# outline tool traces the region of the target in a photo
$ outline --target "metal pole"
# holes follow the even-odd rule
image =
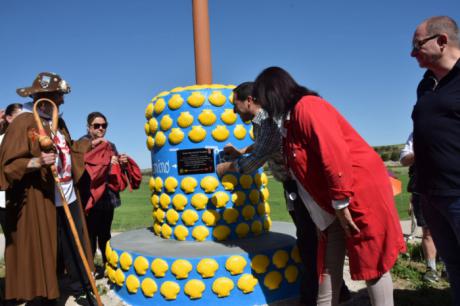
[[[208,0],[192,0],[193,12],[194,43],[195,57],[195,68],[196,84],[212,84],[212,67],[211,60],[210,37],[210,33],[208,9]]]

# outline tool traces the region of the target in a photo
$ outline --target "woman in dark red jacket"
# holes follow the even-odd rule
[[[287,72],[277,67],[271,67],[264,70],[256,79],[253,96],[272,117],[284,119],[285,134],[284,147],[287,164],[293,177],[297,182],[301,195],[308,210],[318,229],[323,233],[322,252],[325,256],[318,257],[322,280],[319,288],[318,305],[337,305],[341,285],[345,252],[349,256],[352,279],[366,281],[371,299],[372,305],[393,305],[393,287],[390,272],[399,254],[406,250],[386,168],[378,155],[352,127],[334,107],[311,90],[297,84]]]

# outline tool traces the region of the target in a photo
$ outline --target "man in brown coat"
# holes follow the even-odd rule
[[[55,102],[58,107],[64,103],[64,94],[71,92],[68,84],[57,74],[45,72],[38,74],[31,87],[18,89],[18,94],[23,97],[30,96],[34,101],[24,104],[23,112],[10,125],[4,137],[0,152],[0,188],[6,191],[7,204],[6,211],[6,240],[5,261],[6,265],[5,286],[5,296],[6,300],[33,301],[38,304],[53,304],[60,294],[74,295],[82,299],[88,288],[88,281],[65,215],[63,209],[63,204],[51,173],[49,166],[55,164],[58,172],[61,186],[63,190],[90,264],[93,262],[82,207],[75,187],[84,171],[83,154],[91,148],[90,141],[72,141],[63,118],[59,119],[57,133],[51,136],[55,148],[54,152],[41,152],[38,140],[38,129],[32,113],[33,103],[42,98],[47,98]],[[48,133],[51,120],[51,108],[45,105],[39,111],[41,119]]]

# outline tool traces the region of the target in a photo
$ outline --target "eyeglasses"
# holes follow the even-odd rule
[[[101,123],[94,123],[96,124],[92,124],[92,126],[94,129],[98,129],[101,128],[106,129],[108,125],[108,123],[104,123],[100,124]]]
[[[433,35],[424,39],[417,41],[413,41],[412,46],[413,50],[418,51],[422,48],[421,47],[429,41],[433,39],[437,38],[441,35],[440,34],[436,34],[434,35]]]

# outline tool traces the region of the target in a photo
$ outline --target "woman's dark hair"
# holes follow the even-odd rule
[[[98,112],[90,112],[92,113],[88,114],[87,118],[87,122],[88,126],[92,124],[92,122],[95,118],[100,117],[104,119],[107,124],[107,120],[106,118],[102,113]]]
[[[236,94],[237,99],[241,101],[243,101],[247,99],[248,97],[252,95],[253,90],[254,82],[245,82],[238,85],[234,90],[233,88],[233,93]]]
[[[298,84],[287,71],[279,67],[269,67],[262,71],[256,78],[252,95],[256,102],[262,106],[272,118],[281,118],[285,116],[303,96],[310,95],[318,96],[317,93],[305,87]]]
[[[9,125],[8,121],[6,119],[5,120],[6,116],[11,116],[18,110],[22,110],[23,106],[21,103],[12,103],[7,106],[4,113],[4,117],[5,117],[2,123],[0,125],[0,134],[4,134]]]

